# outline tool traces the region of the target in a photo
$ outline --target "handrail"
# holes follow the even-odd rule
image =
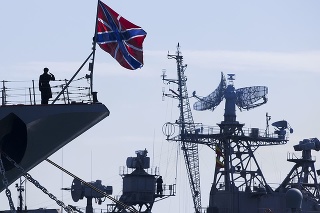
[[[41,104],[41,94],[38,87],[36,87],[38,80],[22,81],[8,81],[2,80],[1,97],[1,106],[14,105],[32,105]],[[81,77],[81,78],[73,80],[73,84],[66,87],[67,79],[60,80],[50,81],[52,93],[53,99],[49,100],[49,104],[55,97],[57,100],[57,104],[70,104],[75,102],[90,103],[92,102],[92,99],[90,91],[90,87],[85,77]],[[57,94],[63,94],[64,97],[58,99],[56,98]],[[62,93],[63,88],[65,89]]]

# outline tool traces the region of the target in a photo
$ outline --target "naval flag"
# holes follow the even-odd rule
[[[110,54],[114,58],[118,61],[120,65],[130,70],[134,70],[143,66],[143,42],[147,34],[142,28],[130,22],[121,16],[105,4],[99,0],[98,2],[97,17],[96,42],[102,49]]]

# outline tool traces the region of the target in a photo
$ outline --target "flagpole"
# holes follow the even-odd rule
[[[90,84],[91,89],[91,93],[94,97],[93,92],[93,74],[95,58],[96,44],[97,30],[98,14],[98,9],[100,0],[98,0],[97,3],[96,18],[95,27],[95,31],[93,39],[93,43],[92,43],[93,45],[92,49],[93,51],[91,64],[90,62],[89,67],[90,75],[91,79]],[[95,96],[94,98],[96,98]],[[95,94],[96,96],[96,93]]]
[[[72,77],[63,88],[51,104],[53,104],[57,101],[61,94],[63,94],[63,93],[69,85],[81,70],[83,67],[88,61],[93,54],[93,52],[91,52],[89,56],[87,58],[83,63]]]

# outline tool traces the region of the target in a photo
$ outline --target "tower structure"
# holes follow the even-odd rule
[[[320,189],[317,177],[320,173],[320,170],[316,170],[314,165],[316,161],[314,156],[310,155],[312,150],[319,151],[320,149],[320,141],[316,138],[312,138],[308,139],[305,139],[299,142],[299,144],[295,145],[294,148],[295,151],[301,151],[303,155],[298,157],[294,154],[289,154],[287,160],[291,162],[295,163],[291,170],[279,187],[278,186],[277,191],[281,192],[286,191],[290,188],[296,188],[300,190],[312,198],[319,202],[320,200]]]
[[[193,137],[201,138],[203,143],[208,145],[216,151],[216,164],[213,183],[210,193],[209,206],[207,210],[208,213],[232,212],[250,212],[257,208],[256,204],[251,206],[246,204],[250,203],[250,197],[254,196],[259,197],[273,192],[271,188],[266,181],[264,176],[254,155],[254,151],[260,146],[279,145],[287,143],[286,131],[278,131],[277,134],[270,134],[266,135],[265,132],[257,128],[245,129],[244,124],[237,121],[236,112],[236,106],[241,110],[249,110],[267,103],[267,98],[268,88],[264,86],[257,86],[235,89],[234,84],[235,74],[228,74],[228,84],[222,72],[221,75],[221,80],[217,89],[208,96],[203,98],[196,96],[195,91],[193,95],[200,100],[194,104],[194,109],[199,110],[214,110],[225,98],[225,103],[224,120],[218,124],[219,128],[217,132],[210,131],[199,133]],[[264,203],[260,202],[260,209],[268,209],[269,202]]]
[[[179,118],[174,124],[170,123],[166,123],[164,127],[164,134],[168,135],[167,140],[171,140],[180,142],[181,147],[184,157],[193,201],[194,205],[195,211],[197,213],[201,212],[201,200],[200,179],[199,164],[198,143],[193,143],[187,135],[191,134],[196,132],[196,130],[190,106],[188,92],[186,83],[187,79],[185,72],[187,65],[183,64],[183,57],[180,51],[180,46],[178,42],[176,54],[172,55],[168,54],[168,59],[176,59],[177,69],[177,79],[168,79],[164,71],[162,78],[163,82],[167,84],[175,83],[178,87],[177,91],[170,89],[170,94],[164,93],[162,95],[173,98],[178,99],[179,103],[178,106],[180,114]],[[177,125],[179,129],[179,134],[173,137],[169,137],[173,135],[167,132],[171,127]]]
[[[153,174],[149,174],[146,170],[150,168],[150,158],[146,156],[148,152],[146,149],[136,151],[136,157],[128,157],[126,163],[127,169],[124,169],[121,175],[123,179],[123,193],[118,200],[126,205],[131,207],[140,213],[151,213],[152,208],[155,201],[161,200],[175,195],[175,185],[164,185],[162,179],[159,183],[159,177],[161,180],[161,176],[158,175],[155,169]],[[124,208],[117,204],[108,204],[108,212],[126,212]],[[132,169],[133,171],[129,174],[128,169]]]
[[[300,212],[300,210],[307,212],[320,211],[319,185],[317,179],[317,175],[320,175],[320,170],[315,170],[314,164],[315,160],[311,155],[311,150],[320,150],[320,143],[317,138],[306,139],[302,141],[294,147],[296,151],[302,151],[302,158],[298,158],[293,155],[288,157],[288,161],[296,163],[280,186],[276,189],[271,188],[264,176],[256,158],[254,153],[260,146],[282,145],[288,143],[288,133],[293,133],[293,130],[287,121],[283,120],[272,123],[274,130],[271,134],[269,131],[269,122],[272,118],[266,113],[267,128],[262,130],[258,128],[245,128],[244,123],[240,123],[237,119],[236,107],[240,110],[250,110],[267,103],[267,98],[268,88],[264,86],[256,86],[240,88],[236,89],[234,85],[235,78],[235,74],[228,74],[228,80],[221,72],[221,80],[216,90],[206,97],[197,96],[195,91],[192,95],[199,100],[192,106],[196,111],[213,110],[225,99],[224,120],[218,123],[218,127],[206,126],[199,123],[187,122],[181,119],[189,109],[184,107],[190,103],[182,99],[188,99],[187,95],[181,97],[180,92],[184,91],[179,87],[177,92],[170,90],[172,93],[163,95],[179,99],[180,118],[174,123],[169,122],[165,124],[163,129],[167,139],[186,143],[187,144],[203,144],[208,146],[216,152],[216,162],[213,182],[210,191],[209,204],[206,213],[257,213]],[[288,205],[288,200],[292,200],[289,195],[292,191],[299,192],[294,194],[294,199],[302,195],[301,205]],[[186,88],[186,78],[181,78],[181,85]],[[173,129],[179,126],[179,134],[175,136]],[[166,81],[176,83],[176,80],[165,79],[165,74],[163,77]],[[191,124],[192,128],[186,129],[185,127]],[[190,183],[192,189],[192,181]]]

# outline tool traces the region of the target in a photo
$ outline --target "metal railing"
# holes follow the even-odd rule
[[[303,158],[303,156],[299,154],[299,156],[297,153],[293,153],[292,151],[292,153],[288,152],[287,155],[287,160],[297,160],[302,159],[316,161],[316,156],[310,156],[310,158],[308,159]]]
[[[120,166],[119,169],[119,174],[120,176],[124,176],[132,173],[135,169],[136,168],[129,168],[125,166]],[[159,172],[159,167],[150,167],[152,168],[144,169],[146,173],[147,172],[150,176],[151,175],[159,176],[160,170]]]
[[[279,138],[279,135],[274,133],[268,133],[267,135],[265,129],[253,128],[242,128],[243,134],[243,136],[246,136],[258,138]],[[216,126],[209,126],[201,124],[195,124],[195,131],[196,133],[205,134],[209,134],[207,135],[214,134],[218,134],[222,133],[219,131],[221,131],[220,127]],[[288,140],[289,138],[288,134],[287,133],[283,139],[285,140]]]
[[[7,81],[3,80],[1,88],[1,106],[14,105],[34,105],[41,104],[41,93],[39,90],[39,80],[23,81]],[[92,98],[90,89],[90,85],[85,77],[81,77],[83,78],[76,79],[64,90],[62,94],[59,98],[55,103],[58,104],[85,103],[92,103]],[[60,93],[67,83],[66,79],[62,80],[50,81],[51,88],[52,92],[52,99],[49,100],[49,104],[53,101],[56,96]]]

